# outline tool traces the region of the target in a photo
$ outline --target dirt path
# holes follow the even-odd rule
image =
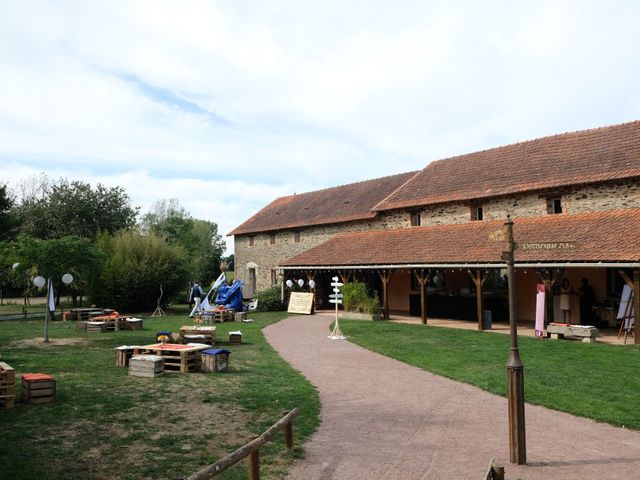
[[[297,480],[360,479],[482,479],[492,457],[505,465],[507,479],[640,479],[640,433],[618,428],[531,405],[526,406],[528,466],[518,466],[509,464],[507,411],[506,400],[473,387],[440,377],[364,349],[348,342],[328,339],[330,316],[305,316],[286,319],[265,329],[267,339],[286,361],[299,370],[319,389],[322,424],[306,446],[307,456],[294,465],[288,478]]]

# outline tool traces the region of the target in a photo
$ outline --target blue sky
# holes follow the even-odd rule
[[[278,196],[417,169],[436,159],[543,136],[640,119],[639,3],[631,1],[523,1],[519,2],[423,1],[168,1],[0,1],[0,181],[13,185],[42,171],[49,175],[126,187],[135,204],[147,209],[155,200],[174,197],[196,217],[217,222],[226,233]]]

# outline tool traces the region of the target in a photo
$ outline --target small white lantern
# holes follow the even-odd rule
[[[38,276],[33,279],[33,284],[38,288],[43,288],[46,282],[45,278],[41,276]]]

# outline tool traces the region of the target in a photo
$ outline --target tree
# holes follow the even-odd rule
[[[75,305],[77,294],[83,293],[93,278],[98,274],[101,263],[101,255],[89,239],[75,236],[68,236],[57,239],[44,240],[32,237],[22,236],[10,244],[8,248],[11,260],[20,264],[14,273],[14,277],[18,283],[26,289],[30,289],[32,278],[39,275],[52,280],[54,290],[57,294],[57,303],[59,304],[60,294],[69,289],[73,296]],[[74,280],[70,287],[65,287],[60,278],[66,273],[73,274]]]
[[[144,235],[135,231],[123,231],[114,236],[104,235],[98,239],[98,246],[106,259],[102,272],[96,282],[91,285],[91,298],[97,304],[113,307],[125,312],[152,311],[156,306],[156,301],[160,294],[160,286],[164,290],[161,306],[166,306],[169,301],[183,291],[183,287],[188,278],[184,251],[180,246],[172,245],[153,233]]]
[[[120,187],[109,188],[99,184],[94,188],[88,183],[63,179],[53,182],[44,176],[24,182],[21,186],[22,197],[18,209],[21,222],[21,233],[43,239],[76,236],[94,238],[100,232],[114,233],[134,226],[138,209],[130,206],[130,200],[124,189]]]
[[[182,207],[175,198],[160,200],[154,203],[149,212],[142,217],[141,224],[141,230],[146,233],[153,233],[165,239],[171,244],[181,246],[187,254],[187,270],[191,279],[200,279],[205,284],[210,283],[212,279],[218,276],[220,272],[219,265],[221,256],[224,250],[224,242],[218,231],[217,223],[192,218],[186,209]]]
[[[9,192],[6,184],[0,184],[0,241],[13,238],[17,224],[17,219],[13,210],[14,204],[14,200]]]

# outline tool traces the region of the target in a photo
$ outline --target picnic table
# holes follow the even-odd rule
[[[169,344],[157,343],[152,345],[138,346],[134,347],[133,355],[146,354],[154,354],[163,357],[165,369],[174,370],[178,370],[183,373],[187,373],[200,368],[200,352],[211,347],[205,344],[199,345]]]

